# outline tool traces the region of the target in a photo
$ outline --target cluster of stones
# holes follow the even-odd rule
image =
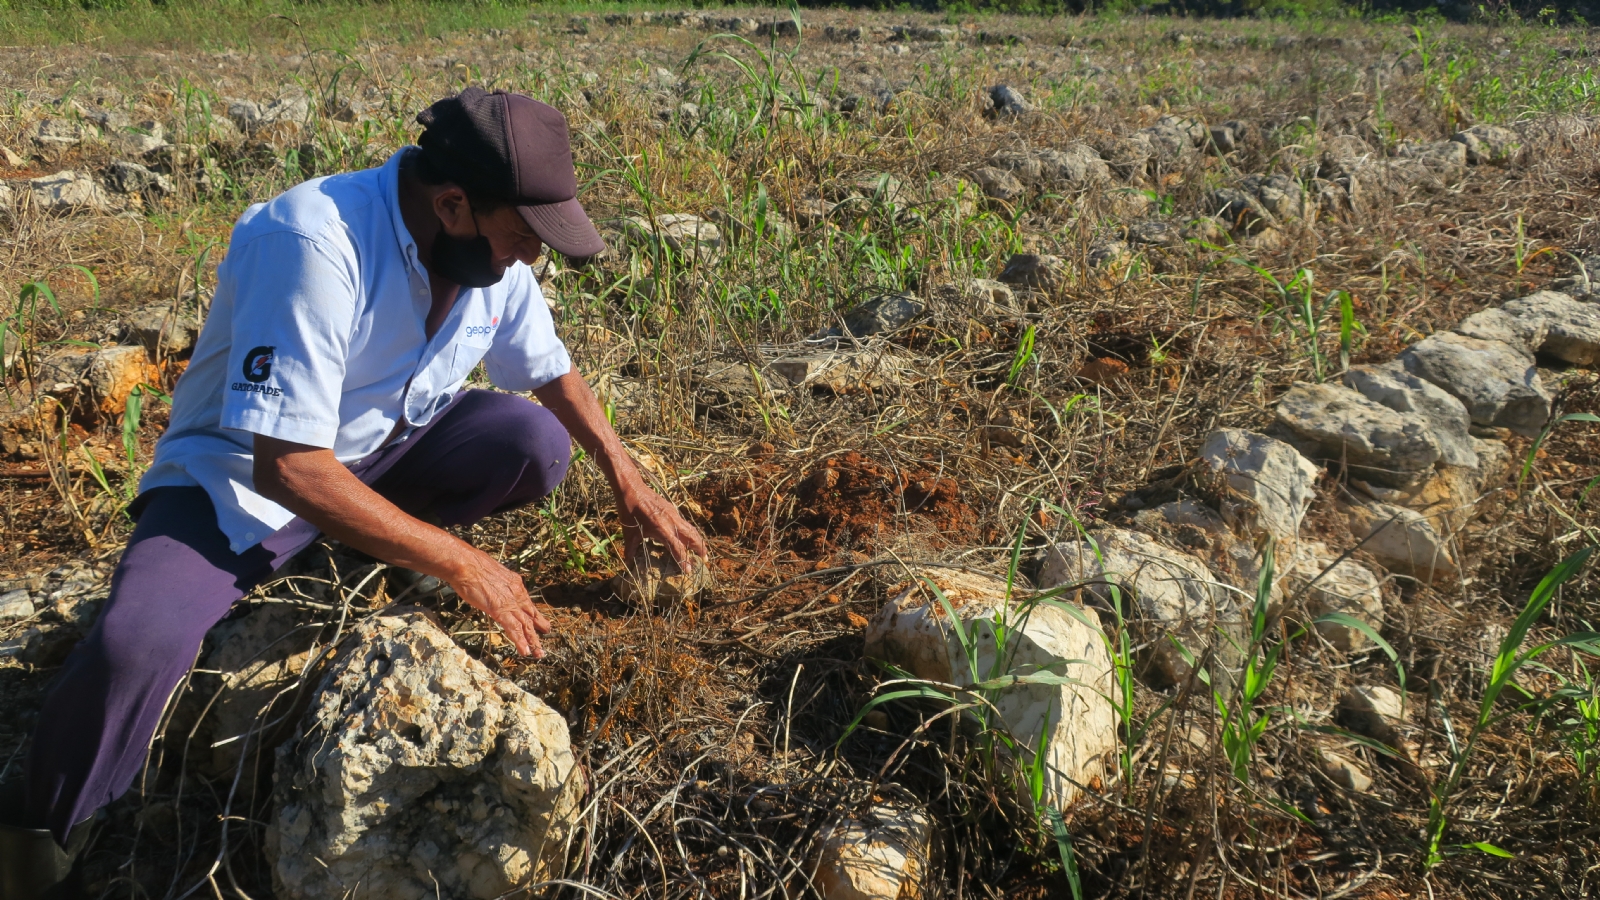
[[[1112,662],[1103,633],[1089,622],[1119,601],[1138,650],[1138,676],[1153,689],[1171,689],[1192,677],[1196,660],[1211,659],[1213,683],[1223,683],[1246,642],[1251,603],[1262,581],[1262,547],[1275,549],[1269,615],[1306,625],[1329,613],[1342,613],[1380,632],[1385,614],[1382,571],[1424,583],[1456,578],[1462,572],[1455,538],[1474,516],[1477,503],[1505,476],[1512,455],[1503,440],[1512,433],[1533,437],[1548,425],[1552,405],[1536,359],[1587,367],[1600,359],[1600,305],[1553,291],[1542,291],[1475,314],[1451,330],[1426,337],[1388,364],[1352,367],[1337,383],[1296,383],[1279,401],[1269,433],[1224,428],[1207,437],[1187,478],[1200,488],[1189,496],[1165,482],[1125,496],[1117,511],[1082,537],[1045,548],[1037,581],[1041,589],[1068,589],[1078,614],[1059,603],[1039,604],[1001,579],[950,569],[913,570],[910,586],[889,601],[865,628],[866,652],[925,679],[967,687],[973,680],[960,631],[979,648],[977,671],[990,674],[995,653],[1006,653],[1013,673],[1050,672],[1072,678],[1070,685],[1027,684],[1002,693],[996,704],[1007,728],[1027,747],[1043,747],[1049,764],[1048,801],[1064,808],[1103,772],[1118,739],[1109,701]],[[855,826],[865,836],[855,845],[829,845],[833,870],[856,873],[852,896],[892,897],[912,883],[900,878],[880,883],[886,842],[900,853],[917,820],[912,812],[884,809],[878,819],[900,823],[896,828]],[[1340,701],[1336,716],[1347,728],[1397,747],[1403,772],[1417,769],[1403,695],[1384,685],[1356,685]],[[1347,522],[1354,545],[1342,551],[1301,535],[1325,466],[1343,472],[1327,512]],[[1372,780],[1348,754],[1332,746],[1319,750],[1327,776],[1349,790],[1366,791]],[[1372,649],[1367,632],[1341,621],[1315,623],[1316,637],[1343,653]]]
[[[178,177],[193,174],[200,188],[212,184],[212,174],[206,165],[205,147],[232,151],[248,141],[272,146],[297,137],[313,111],[306,95],[293,92],[264,104],[249,100],[227,100],[226,113],[207,120],[203,133],[173,134],[166,124],[155,118],[134,119],[117,108],[73,109],[39,119],[25,133],[26,153],[47,166],[73,153],[104,153],[114,157],[109,164],[96,170],[69,168],[33,178],[0,180],[0,214],[15,216],[30,210],[55,215],[78,213],[110,214],[133,211],[176,192]],[[0,161],[15,169],[27,161],[9,148],[0,148]],[[334,118],[353,118],[355,108],[347,101]]]
[[[567,24],[569,33],[587,35],[599,24],[614,27],[648,26],[698,29],[745,36],[794,38],[802,35],[801,25],[793,18],[763,20],[744,16],[717,16],[691,11],[658,11],[631,13],[615,13],[602,16],[571,16]],[[987,32],[958,27],[907,24],[891,26],[826,26],[821,33],[830,41],[853,43],[871,41],[886,43],[949,43],[967,41],[989,44],[1017,44],[1026,41],[1022,36]]]
[[[53,440],[70,419],[91,427],[123,414],[129,396],[142,385],[161,384],[160,362],[187,357],[199,335],[200,325],[192,291],[180,305],[160,304],[144,307],[120,317],[101,346],[64,346],[34,359],[23,359],[19,342],[7,340],[0,373],[27,366],[27,376],[18,380],[33,387],[28,391],[13,391],[0,397],[0,456],[31,460],[41,456],[40,440]],[[97,461],[111,471],[123,465],[120,452],[97,455]]]
[[[1090,249],[1090,263],[1100,264],[1126,257],[1129,245],[1171,246],[1193,238],[1215,243],[1225,235],[1257,246],[1274,247],[1288,223],[1326,215],[1359,215],[1416,189],[1436,190],[1460,180],[1469,165],[1510,163],[1523,143],[1517,131],[1484,123],[1459,132],[1447,141],[1400,143],[1389,156],[1380,155],[1359,138],[1343,134],[1324,141],[1319,160],[1304,183],[1284,174],[1255,174],[1207,194],[1192,224],[1181,228],[1161,219],[1147,218],[1154,201],[1136,187],[1165,172],[1181,168],[1199,153],[1226,156],[1257,139],[1253,124],[1235,120],[1211,126],[1195,118],[1165,115],[1150,126],[1127,135],[1046,148],[1025,147],[1002,150],[969,174],[987,198],[1007,204],[1040,194],[1073,195],[1100,188],[1119,218],[1135,220],[1126,227],[1125,241],[1109,241]],[[988,114],[996,118],[1020,118],[1034,113],[1021,91],[1004,84],[990,88]]]

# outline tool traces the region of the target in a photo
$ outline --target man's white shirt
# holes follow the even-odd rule
[[[252,443],[256,434],[331,450],[346,465],[377,451],[402,419],[410,431],[428,423],[451,399],[481,360],[498,388],[529,391],[567,373],[572,366],[531,269],[515,262],[496,286],[464,289],[434,338],[426,337],[424,322],[432,304],[428,278],[399,210],[399,162],[407,147],[379,168],[315,179],[246,210],[234,228],[207,319],[189,365],[175,388],[171,422],[139,487],[197,485],[207,490],[234,553],[250,548],[293,519],[294,514],[254,491]]]

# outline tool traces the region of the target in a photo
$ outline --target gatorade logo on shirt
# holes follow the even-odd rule
[[[243,364],[243,376],[246,382],[236,382],[229,386],[232,391],[258,393],[268,396],[281,396],[281,389],[274,387],[268,387],[263,384],[270,377],[275,347],[269,346],[260,346],[252,349],[246,354]]]

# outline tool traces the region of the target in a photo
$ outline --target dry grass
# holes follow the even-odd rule
[[[897,579],[896,559],[996,567],[1019,526],[1031,547],[1071,532],[1067,521],[1028,514],[1044,499],[1091,522],[1117,519],[1112,499],[1188,462],[1212,428],[1266,426],[1274,397],[1313,367],[1264,280],[1230,257],[1353,293],[1362,329],[1353,361],[1384,361],[1418,337],[1571,271],[1570,254],[1594,251],[1595,132],[1583,61],[1555,57],[1584,35],[1530,29],[1432,28],[1423,35],[1438,57],[1422,68],[1408,28],[1353,22],[1313,26],[1331,42],[1274,45],[1297,30],[1278,23],[984,18],[981,30],[1026,37],[1020,46],[826,42],[821,26],[903,22],[917,16],[807,13],[805,41],[743,42],[695,30],[595,25],[587,36],[565,34],[565,19],[404,39],[375,24],[359,37],[267,22],[238,51],[118,43],[0,49],[11,85],[0,144],[26,151],[23,130],[68,99],[161,120],[200,160],[174,165],[178,194],[129,216],[12,216],[0,248],[0,295],[46,279],[68,311],[31,322],[39,341],[116,339],[118,310],[180,299],[214,270],[237,212],[310,174],[378,163],[411,133],[413,112],[465,82],[511,87],[550,99],[572,115],[593,216],[722,212],[746,219],[760,196],[795,223],[808,198],[840,198],[859,180],[892,173],[905,191],[890,205],[864,197],[838,225],[800,228],[792,244],[742,241],[717,260],[687,263],[647,249],[546,275],[576,360],[616,403],[619,427],[656,480],[714,536],[718,590],[692,608],[630,609],[604,586],[619,567],[604,482],[582,464],[546,509],[507,514],[462,533],[522,570],[552,608],[551,657],[527,665],[460,609],[437,602],[467,648],[565,714],[592,784],[568,877],[614,896],[799,896],[820,827],[894,794],[919,798],[940,821],[932,896],[1061,896],[1067,890],[1053,844],[995,781],[973,777],[983,760],[944,719],[902,746],[927,711],[906,707],[834,746],[879,679],[860,651],[860,627]],[[1596,774],[1578,772],[1562,742],[1569,706],[1512,712],[1486,738],[1455,806],[1454,842],[1492,840],[1516,858],[1463,854],[1423,871],[1427,794],[1412,772],[1364,754],[1378,785],[1366,795],[1339,790],[1316,765],[1317,732],[1346,686],[1395,678],[1388,659],[1298,642],[1266,701],[1295,710],[1264,738],[1248,790],[1233,780],[1213,741],[1190,744],[1189,728],[1215,729],[1208,702],[1140,689],[1139,711],[1158,714],[1127,783],[1106,784],[1068,816],[1088,896],[1586,896],[1594,891]],[[1469,568],[1457,585],[1387,584],[1385,636],[1399,649],[1418,710],[1420,754],[1437,768],[1448,739],[1440,712],[1468,721],[1491,653],[1472,636],[1510,621],[1539,575],[1593,534],[1592,502],[1579,500],[1600,466],[1592,428],[1575,423],[1552,435],[1528,485],[1500,489],[1460,540]],[[1314,176],[1318,143],[1343,133],[1383,142],[1444,139],[1461,121],[1554,122],[1511,167],[1475,167],[1460,184],[1357,214],[1290,224],[1277,247],[1148,247],[1112,267],[1090,266],[1089,249],[1127,226],[1126,206],[1149,194],[1150,215],[1188,224],[1208,190],[1254,172]],[[110,896],[180,896],[192,888],[264,894],[269,880],[258,842],[268,810],[235,808],[226,845],[217,824],[229,788],[174,765],[181,736],[169,731],[143,791],[116,804],[97,861]],[[1255,123],[1259,137],[1225,160],[1203,155],[1114,190],[963,207],[956,181],[1001,149],[1123,136],[1167,112]],[[895,339],[918,376],[891,390],[720,401],[704,376],[717,364],[761,363],[877,290],[911,290],[934,302],[929,317]],[[77,428],[39,460],[0,461],[6,519],[0,572],[34,573],[72,558],[114,561],[126,522],[72,456],[77,442],[117,447],[115,423]],[[1069,261],[1063,283],[1010,312],[952,299],[942,288],[993,275],[1019,250],[1053,253]],[[314,112],[306,125],[241,139],[218,136],[224,97],[272,98],[289,87],[310,93]],[[19,746],[48,669],[0,668],[18,712],[0,754]],[[1551,634],[1587,628],[1597,615],[1592,584],[1573,584],[1539,627]],[[984,118],[984,88],[1001,81],[1021,87],[1041,111],[1014,123]],[[859,486],[830,507],[805,487],[830,462]],[[1600,412],[1593,377],[1571,372],[1560,409]],[[11,176],[105,164],[114,151],[92,146]],[[887,112],[833,113],[828,102],[893,90]],[[379,577],[349,601],[357,614],[392,596]],[[1350,545],[1337,522],[1318,517],[1310,527],[1334,546]],[[351,589],[372,571],[350,560],[338,573]],[[1318,350],[1337,361],[1336,312]],[[1024,436],[1016,445],[994,440],[996,422]],[[1557,686],[1544,674],[1525,681],[1536,696]],[[159,409],[142,430],[148,443],[164,424]],[[1030,328],[1034,355],[1013,367]]]

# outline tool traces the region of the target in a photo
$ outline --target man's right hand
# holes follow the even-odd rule
[[[254,440],[254,486],[261,495],[278,503],[342,543],[388,563],[443,579],[470,605],[486,613],[500,625],[519,653],[541,659],[544,653],[538,636],[549,632],[552,624],[534,607],[520,578],[489,555],[442,529],[413,518],[359,480],[329,450],[257,435]]]
[[[457,570],[451,572],[445,579],[464,602],[481,611],[497,622],[520,654],[538,659],[545,655],[539,636],[550,632],[552,625],[532,602],[520,577],[488,554],[464,544],[466,551]]]

